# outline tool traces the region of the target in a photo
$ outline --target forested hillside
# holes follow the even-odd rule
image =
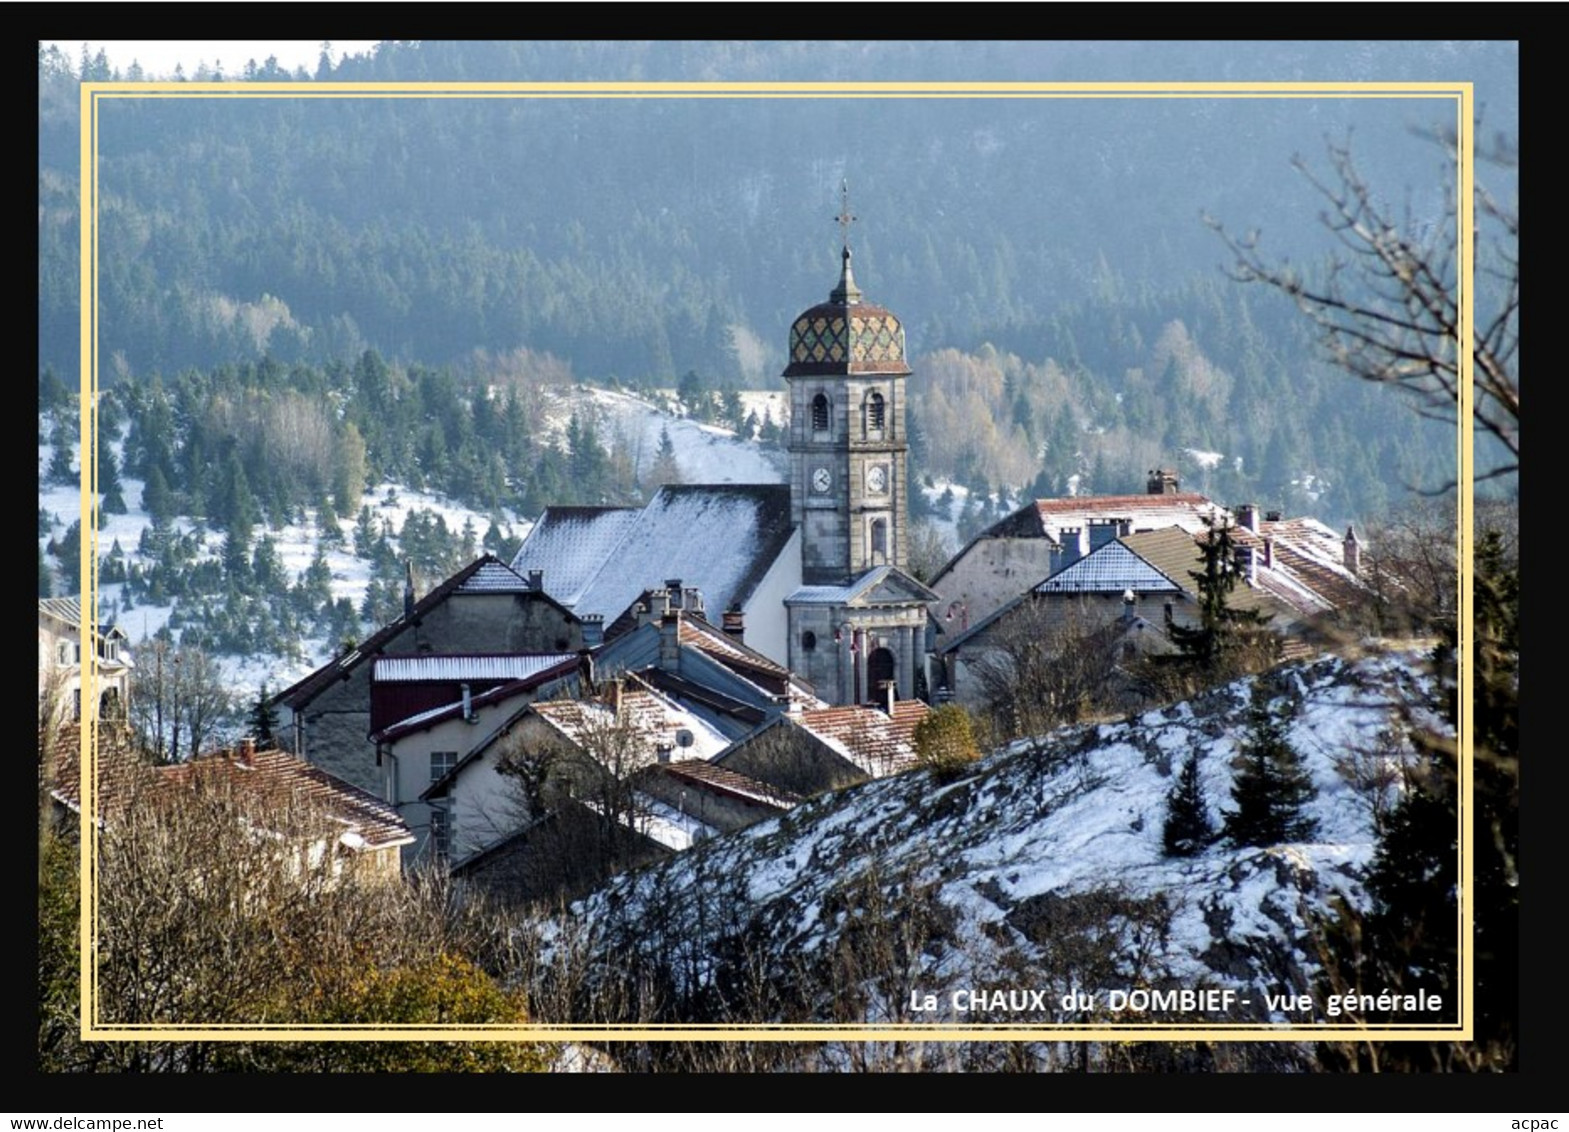
[[[1289,163],[1351,133],[1368,177],[1408,196],[1417,219],[1442,215],[1443,153],[1411,130],[1434,126],[1439,104],[1323,100],[667,99],[250,99],[227,97],[108,100],[100,105],[98,242],[101,377],[106,386],[234,365],[354,367],[369,349],[447,382],[473,373],[489,381],[516,356],[580,379],[671,386],[688,373],[714,389],[776,387],[789,319],[832,285],[840,181],[850,179],[858,275],[870,298],[901,314],[917,361],[916,407],[927,442],[921,473],[1015,491],[1124,490],[1155,460],[1206,472],[1209,489],[1277,505],[1313,504],[1333,522],[1381,510],[1389,487],[1444,482],[1451,445],[1385,404],[1373,410],[1321,366],[1288,304],[1272,294],[1245,294],[1220,271],[1227,254],[1201,216],[1265,229],[1281,253],[1320,263],[1330,247],[1310,187]],[[1390,45],[1368,45],[1353,57],[1299,45],[1199,45],[1177,66],[1142,45],[462,43],[395,43],[293,76],[263,61],[236,78],[279,81],[570,79],[1078,79],[1123,69],[1141,77],[1418,77],[1433,66]],[[99,60],[40,52],[40,360],[60,375],[75,373],[78,332],[77,80],[128,77]],[[423,479],[470,477],[474,496],[496,496],[498,450],[486,444],[480,457],[456,467],[457,451],[417,453]],[[1509,45],[1476,46],[1465,62],[1508,90],[1516,60]],[[1492,127],[1513,129],[1511,98],[1490,109]],[[372,461],[386,457],[357,422]],[[418,399],[400,399],[395,415],[420,411]],[[978,391],[954,374],[985,375]]]

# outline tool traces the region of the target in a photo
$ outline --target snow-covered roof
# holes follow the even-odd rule
[[[486,561],[455,589],[459,593],[477,593],[481,592],[510,593],[526,592],[531,588],[525,579],[500,561]]]
[[[862,706],[845,706],[793,714],[785,718],[804,728],[837,753],[872,778],[879,778],[911,769],[917,762],[913,736],[915,726],[930,713],[927,704],[918,700],[896,701],[891,715],[877,708]]]
[[[865,604],[876,604],[883,601],[894,602],[928,602],[938,600],[938,595],[908,575],[894,567],[884,565],[873,568],[846,585],[802,585],[785,598],[786,604],[818,604],[841,605],[859,601]]]
[[[548,509],[515,558],[512,567],[521,574],[541,569],[543,588],[579,616],[600,615],[609,626],[646,591],[674,578],[701,591],[707,608],[721,610],[744,604],[787,544],[792,532],[788,484],[735,485],[664,485],[641,512],[585,508]]]
[[[512,562],[512,571],[525,577],[533,570],[542,571],[545,590],[570,608],[577,604],[586,588],[614,554],[616,548],[639,519],[641,512],[635,508],[607,507],[570,507],[554,506],[547,509],[522,543]]]
[[[712,763],[696,761],[686,761],[681,763],[673,763],[660,768],[667,774],[705,789],[731,794],[780,809],[789,809],[804,800],[801,796],[782,788]]]
[[[504,680],[522,680],[576,658],[574,653],[546,653],[540,654],[486,655],[445,655],[385,656],[374,659],[373,680],[380,683],[395,682],[450,682]]]
[[[634,792],[632,812],[623,816],[636,831],[675,851],[685,850],[698,841],[718,835],[720,830],[664,802],[639,792]]]
[[[1035,587],[1036,592],[1045,593],[1070,592],[1119,592],[1131,589],[1136,592],[1177,592],[1181,587],[1119,541],[1112,541],[1062,568]]]
[[[712,725],[635,677],[628,677],[620,683],[619,697],[613,687],[600,699],[557,700],[533,704],[531,709],[565,737],[593,752],[596,735],[612,728],[627,727],[636,738],[648,762],[655,762],[659,749],[668,749],[671,760],[710,759],[728,747],[731,741]],[[691,737],[683,744],[683,733]]]

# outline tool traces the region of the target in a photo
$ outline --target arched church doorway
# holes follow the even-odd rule
[[[880,647],[869,653],[867,664],[867,700],[874,703],[881,702],[884,694],[882,685],[883,681],[892,681],[896,679],[895,672],[896,667],[894,655],[888,648]]]

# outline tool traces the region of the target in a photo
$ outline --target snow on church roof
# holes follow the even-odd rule
[[[792,534],[788,484],[753,485],[667,485],[641,510],[590,508],[549,508],[519,549],[512,568],[522,575],[541,569],[543,589],[580,616],[601,615],[608,626],[647,590],[679,577],[683,586],[699,588],[708,609],[721,610],[744,603],[781,553]]]
[[[569,607],[576,606],[585,590],[641,516],[639,508],[552,506],[547,509],[522,543],[512,562],[512,571],[526,578],[530,570],[542,570],[545,591]]]

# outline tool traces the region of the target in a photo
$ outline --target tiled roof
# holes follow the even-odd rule
[[[1044,593],[1067,592],[1108,592],[1119,593],[1129,589],[1139,592],[1177,592],[1179,586],[1119,541],[1113,541],[1062,568],[1035,587],[1036,592]]]
[[[503,680],[510,681],[525,680],[541,672],[579,659],[575,653],[545,653],[541,654],[506,654],[385,656],[374,658],[373,679],[378,682],[447,682]]]
[[[505,593],[529,592],[530,586],[525,579],[499,560],[486,561],[463,582],[457,588],[457,592],[468,593],[486,592]]]
[[[782,809],[789,809],[804,800],[792,792],[745,775],[707,762],[689,760],[679,763],[673,763],[660,767],[661,771],[674,777],[700,784],[704,788],[758,802]]]
[[[290,754],[276,749],[257,751],[246,760],[230,752],[206,754],[188,762],[159,767],[141,762],[131,750],[128,740],[106,728],[100,730],[100,744],[94,761],[98,768],[99,812],[110,817],[127,805],[140,779],[159,791],[190,787],[198,775],[208,776],[243,791],[278,792],[320,806],[323,812],[346,827],[341,842],[351,848],[382,849],[413,842],[413,835],[392,805]],[[54,746],[51,793],[70,808],[80,811],[79,731],[73,726],[62,729]]]
[[[606,688],[601,698],[548,701],[532,705],[534,712],[574,743],[592,747],[595,733],[612,726],[627,726],[638,736],[649,762],[653,762],[660,747],[669,747],[672,760],[710,759],[730,744],[727,738],[696,715],[659,693],[635,676],[629,676],[622,682],[618,709],[612,689]],[[681,732],[691,733],[692,741],[686,746],[679,745]]]
[[[1166,576],[1179,584],[1183,591],[1195,597],[1199,596],[1195,574],[1204,572],[1203,550],[1193,535],[1179,528],[1174,527],[1164,530],[1123,536],[1122,542]],[[1227,598],[1228,607],[1240,611],[1256,611],[1267,616],[1278,616],[1290,621],[1297,607],[1282,597],[1277,586],[1250,586],[1241,578]],[[1261,577],[1269,572],[1260,570]]]
[[[604,507],[548,507],[525,539],[511,563],[514,573],[525,576],[532,570],[542,570],[545,590],[571,608],[580,601],[584,590],[614,554],[616,548],[638,521],[642,513],[638,508]]]
[[[700,589],[708,608],[723,610],[744,604],[792,537],[789,490],[785,484],[723,485],[665,485],[641,511],[565,510],[549,509],[522,545],[512,565],[519,573],[542,569],[544,588],[581,616],[600,615],[609,627],[649,588],[679,577],[684,587]]]
[[[1201,494],[1191,492],[1168,494],[1132,494],[1066,497],[1034,500],[995,523],[970,540],[932,579],[931,585],[940,590],[942,580],[973,546],[985,539],[1013,538],[1058,540],[1062,528],[1079,528],[1087,534],[1092,520],[1127,520],[1129,533],[1178,526],[1195,533],[1204,528],[1203,515],[1225,511],[1222,507]]]
[[[930,712],[925,703],[918,700],[896,701],[891,716],[879,709],[865,706],[846,706],[793,714],[785,718],[804,728],[871,777],[878,778],[904,771],[917,764],[913,735],[915,726]]]

